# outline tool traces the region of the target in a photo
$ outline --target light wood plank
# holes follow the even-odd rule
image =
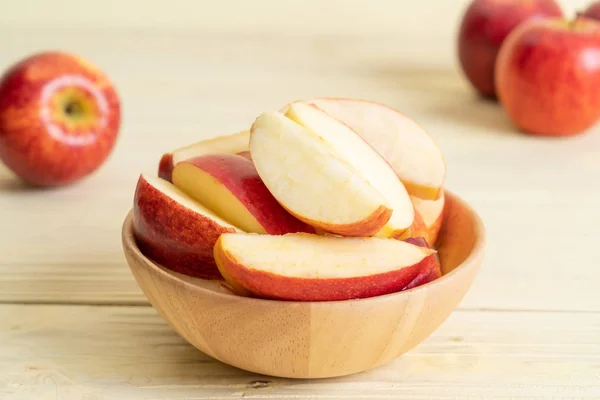
[[[593,399],[600,397],[600,313],[516,312],[455,312],[435,334],[403,357],[372,371],[344,378],[321,380],[287,380],[255,375],[221,364],[200,353],[175,334],[153,309],[145,307],[28,306],[4,305],[0,307],[0,397],[5,400],[24,399],[196,399],[271,398],[292,399],[303,398],[326,399],[423,399],[494,398],[498,399],[561,398]]]
[[[0,265],[0,296],[1,302],[16,303],[62,303],[85,304],[135,304],[148,305],[147,301],[131,274],[128,267],[124,262],[114,263],[87,263],[57,263]]]
[[[325,34],[373,34],[386,35],[402,33],[411,34],[415,37],[431,36],[444,40],[454,28],[453,22],[459,19],[470,0],[427,0],[427,6],[419,2],[405,1],[371,0],[366,4],[360,0],[304,0],[301,5],[269,0],[255,0],[251,3],[243,0],[222,0],[212,3],[190,0],[154,0],[151,7],[145,0],[105,0],[101,2],[83,2],[75,0],[57,0],[51,3],[41,0],[22,0],[8,7],[0,16],[0,25],[54,28],[58,27],[83,28],[90,26],[116,28],[126,27],[141,28],[184,29],[191,28],[209,31],[244,33],[255,32],[267,33],[276,35],[287,34],[305,35],[314,33]],[[558,0],[568,16],[590,4],[590,0]]]

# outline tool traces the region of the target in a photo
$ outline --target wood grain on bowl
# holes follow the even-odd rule
[[[173,273],[153,263],[141,254],[133,239],[130,214],[125,221],[123,228],[123,245],[126,258],[139,285],[151,303],[179,334],[204,353],[230,365],[250,371],[273,376],[300,378],[320,378],[346,375],[368,370],[394,359],[420,343],[444,322],[465,295],[478,271],[482,260],[485,241],[483,224],[477,215],[467,204],[451,193],[446,192],[445,221],[438,241],[439,253],[444,275],[437,280],[410,290],[366,299],[331,302],[302,302],[266,300],[243,297],[227,293],[220,285]]]

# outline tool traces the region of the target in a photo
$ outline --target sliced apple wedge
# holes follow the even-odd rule
[[[251,155],[249,151],[245,151],[237,153],[237,155],[241,156],[249,160],[253,160],[252,159]]]
[[[214,255],[220,271],[227,282],[239,293],[263,298],[302,301],[331,301],[370,297],[395,292],[406,286],[424,270],[428,270],[433,250],[398,240],[372,237],[366,238],[351,238],[298,233],[276,236],[249,234],[223,234],[215,244]]]
[[[429,263],[433,266],[430,269],[421,273],[407,285],[401,290],[406,290],[421,286],[434,281],[442,276],[440,267],[439,266],[439,262],[437,256],[429,256],[431,257],[435,257],[435,263]]]
[[[433,281],[437,279],[442,276],[441,268],[441,264],[437,253],[428,256],[433,260],[427,264],[429,268],[422,269],[420,273],[407,285],[402,289],[405,290],[417,287]],[[419,246],[426,248],[430,247],[424,237],[413,237],[404,240],[407,242]]]
[[[443,212],[445,204],[445,199],[443,194],[436,200],[424,200],[417,197],[411,196],[411,200],[417,213],[422,221],[419,232],[413,234],[423,236],[430,246],[434,246],[436,242],[442,224],[443,216]]]
[[[356,99],[332,98],[316,98],[301,102],[315,106],[347,125],[355,131],[388,161],[411,195],[430,200],[437,199],[442,192],[442,188],[446,173],[445,161],[441,151],[429,134],[411,118],[385,105],[374,102]]]
[[[171,182],[172,178],[172,172],[174,167],[173,158],[173,153],[166,153],[162,155],[162,156],[159,162],[158,171],[158,176],[162,179]]]
[[[238,228],[223,220],[194,200],[172,184],[162,178],[145,175],[140,175],[134,196],[133,219],[133,226],[135,238],[142,253],[162,266],[183,274],[206,279],[222,279],[213,257],[213,248],[218,238],[222,233],[241,232]]]
[[[417,237],[423,237],[427,234],[425,225],[421,216],[419,212],[415,209],[415,213],[413,223],[407,233],[407,237],[401,239],[405,239]]]
[[[406,242],[417,246],[428,248],[430,247],[424,238],[422,237],[416,236],[418,237],[411,237],[403,240]]]
[[[337,153],[353,165],[368,182],[383,195],[392,210],[392,214],[386,225],[375,235],[381,237],[400,237],[411,226],[414,216],[414,210],[405,187],[389,164],[377,152],[349,127],[316,107],[300,103],[294,103],[288,108],[285,115],[289,118],[311,131],[333,147]]]
[[[253,162],[259,175],[268,189],[282,206],[299,219],[319,229],[346,236],[369,236],[379,231],[388,221],[392,212],[387,201],[378,190],[365,179],[358,169],[339,156],[336,149],[316,135],[278,112],[264,112],[256,119],[251,128],[250,146]]]
[[[314,233],[314,228],[294,217],[281,206],[269,191],[258,174],[252,162],[242,156],[223,154],[208,154],[183,161],[178,163],[173,170],[173,183],[183,191],[225,220],[247,232],[270,234],[276,235],[294,232],[305,232]]]
[[[245,130],[237,133],[226,135],[201,141],[175,150],[169,153],[163,154],[159,163],[158,176],[168,181],[172,180],[172,172],[176,164],[187,159],[206,154],[235,154],[249,151],[249,131]]]

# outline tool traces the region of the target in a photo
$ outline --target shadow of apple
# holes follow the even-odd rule
[[[429,107],[427,112],[456,124],[475,130],[478,134],[495,133],[518,135],[522,134],[510,121],[501,106],[496,101],[481,97],[474,93],[465,92],[461,95],[448,99],[442,99]]]
[[[13,192],[17,192],[32,191],[37,189],[35,187],[30,185],[22,180],[14,174],[4,165],[0,161],[0,193]]]
[[[450,123],[459,125],[480,134],[496,133],[518,135],[522,134],[509,120],[500,103],[496,99],[481,96],[472,88],[458,69],[446,66],[439,67],[421,66],[405,67],[399,66],[395,68],[389,65],[382,68],[375,67],[372,73],[387,85],[395,88],[399,91],[410,92],[414,97],[415,102],[419,104],[421,114]]]

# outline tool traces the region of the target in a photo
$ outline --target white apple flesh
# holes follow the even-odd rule
[[[318,135],[320,139],[331,145],[339,155],[349,162],[371,185],[381,193],[386,200],[387,204],[393,211],[388,223],[375,235],[381,237],[400,237],[411,226],[414,216],[414,210],[408,194],[403,184],[388,163],[367,143],[355,132],[346,125],[316,107],[300,103],[293,103],[287,110],[285,115],[289,118]]]
[[[279,112],[264,112],[254,122],[251,129],[250,150],[256,170],[269,190],[282,206],[299,219],[319,229],[346,236],[369,236],[379,231],[388,222],[392,211],[383,195],[368,182],[356,168],[338,156],[336,149],[312,132],[302,127]]]
[[[411,118],[385,105],[374,102],[356,99],[332,98],[315,98],[300,102],[313,105],[347,125],[359,135],[377,151],[392,167],[411,195],[430,200],[437,199],[441,193],[446,172],[445,160],[441,151],[429,134]]]

